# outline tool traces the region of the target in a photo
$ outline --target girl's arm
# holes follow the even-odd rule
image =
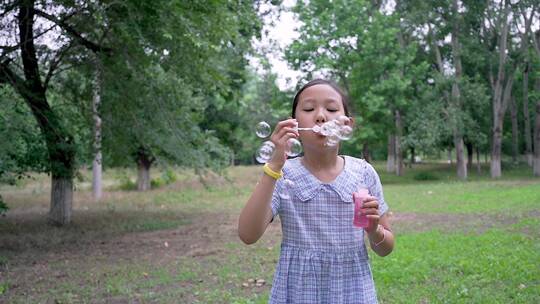
[[[239,217],[238,230],[239,237],[244,243],[249,244],[255,243],[264,233],[273,216],[270,205],[273,192],[276,182],[276,180],[268,175],[263,173],[253,192],[248,200]],[[281,171],[279,165],[268,164],[272,170],[277,172]]]
[[[247,203],[241,212],[238,223],[238,233],[240,238],[244,243],[249,244],[255,243],[262,235],[265,231],[272,218],[271,203],[272,196],[276,183],[276,179],[266,174],[262,175]],[[290,138],[294,138],[298,137],[298,131],[295,129],[296,125],[296,119],[288,119],[278,123],[270,139],[275,144],[275,150],[271,160],[268,163],[269,168],[276,172],[281,172],[286,160],[286,152],[287,142]]]
[[[368,236],[371,249],[378,255],[383,257],[389,255],[393,251],[394,245],[394,236],[390,226],[389,218],[387,213],[380,217],[379,219],[377,228],[372,230],[373,231],[368,232]]]

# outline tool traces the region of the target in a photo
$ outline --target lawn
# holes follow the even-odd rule
[[[236,236],[236,223],[238,214],[260,174],[260,167],[235,167],[227,170],[224,177],[210,175],[200,178],[188,171],[175,171],[175,181],[144,193],[127,190],[136,172],[120,169],[105,171],[104,176],[107,190],[104,198],[99,204],[92,201],[89,190],[90,176],[84,170],[78,181],[75,196],[73,225],[63,228],[49,226],[46,221],[49,193],[49,179],[45,176],[37,175],[14,186],[0,186],[0,192],[11,209],[0,221],[0,303],[266,303],[271,286],[273,271],[279,255],[280,233],[279,223],[272,223],[261,240],[250,246],[243,245]],[[452,167],[447,164],[419,164],[407,170],[404,176],[397,177],[385,172],[382,164],[376,164],[392,214],[393,227],[397,238],[395,250],[389,257],[381,258],[370,252],[373,272],[381,303],[540,303],[540,179],[533,178],[526,166],[506,167],[502,179],[492,180],[486,176],[488,169],[484,167],[482,173],[471,172],[468,182],[456,181]],[[154,170],[153,177],[156,181],[163,180],[165,172]]]

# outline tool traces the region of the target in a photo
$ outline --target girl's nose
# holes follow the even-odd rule
[[[318,124],[322,124],[322,123],[326,122],[326,118],[323,111],[322,110],[318,110],[320,111],[317,111],[316,119],[316,123]]]

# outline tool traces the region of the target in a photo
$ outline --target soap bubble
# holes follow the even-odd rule
[[[326,141],[326,146],[330,146],[331,147],[335,146],[339,143],[340,139],[339,136],[335,135],[332,135],[328,137]]]
[[[351,121],[347,116],[341,116],[337,118],[324,123],[324,124],[319,127],[317,125],[311,129],[315,132],[320,131],[320,135],[321,134],[327,137],[325,145],[331,147],[335,146],[342,140],[349,140],[352,136],[353,131],[352,127],[348,125]],[[319,128],[315,131],[315,127]]]
[[[295,184],[292,180],[285,178],[284,177],[283,183],[283,187],[281,192],[280,193],[280,198],[285,199],[289,199],[291,195],[293,188]]]
[[[272,156],[275,149],[275,145],[270,141],[265,141],[258,150],[256,156],[256,160],[260,163],[267,163],[270,159]]]
[[[320,129],[320,133],[325,136],[327,136],[331,135],[332,131],[332,126],[328,123],[326,123],[322,125]]]
[[[347,140],[351,139],[353,130],[352,127],[348,126],[349,125],[345,125],[341,127],[339,134],[340,139],[343,140]]]
[[[288,148],[287,152],[286,152],[288,156],[293,157],[298,156],[302,151],[302,147],[301,142],[294,138],[292,138],[288,140],[287,145],[288,143]]]
[[[294,187],[295,183],[290,179],[285,179],[284,181],[284,185],[288,188],[290,189]]]
[[[342,115],[340,116],[339,116],[337,120],[339,124],[343,126],[349,124],[350,122],[350,118],[346,116]]]
[[[256,132],[257,136],[261,138],[265,138],[269,136],[271,133],[271,128],[269,124],[263,121],[262,121],[258,123],[256,127]]]

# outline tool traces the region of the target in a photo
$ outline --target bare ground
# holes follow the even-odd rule
[[[127,263],[140,263],[157,266],[171,265],[180,257],[189,257],[195,262],[209,256],[226,261],[226,244],[240,244],[236,231],[236,214],[206,213],[202,214],[190,214],[189,222],[177,228],[150,232],[136,232],[106,235],[92,234],[84,234],[76,235],[77,241],[58,243],[47,247],[46,242],[31,246],[24,244],[24,237],[4,234],[0,240],[0,256],[7,256],[9,261],[0,263],[0,278],[6,278],[9,283],[8,292],[0,297],[0,303],[7,303],[12,296],[31,295],[33,286],[39,283],[52,286],[60,282],[70,280],[70,270],[76,269],[80,272],[93,273],[97,264],[104,267]],[[492,227],[503,227],[517,222],[518,217],[495,215],[466,215],[401,213],[392,215],[393,229],[399,235],[400,231],[425,231],[436,229],[443,231],[455,230],[473,233],[480,233]],[[262,241],[270,248],[278,245],[281,234],[279,223],[271,224]],[[33,214],[17,215],[17,221],[22,224],[40,220],[44,216]],[[105,302],[126,303],[127,299],[109,298]],[[538,235],[537,231],[521,231],[524,233]],[[531,217],[540,217],[540,212],[534,212]],[[55,229],[43,224],[40,229]],[[242,285],[242,282],[233,282],[234,286]]]

